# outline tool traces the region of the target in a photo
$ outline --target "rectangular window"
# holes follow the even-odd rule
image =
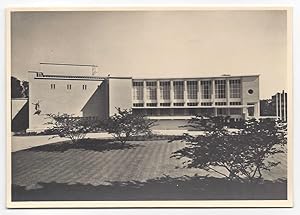
[[[221,99],[226,98],[226,80],[215,80],[215,94],[217,99]]]
[[[201,98],[204,99],[211,99],[212,89],[211,91],[212,87],[212,82],[210,81],[201,81]]]
[[[250,116],[254,116],[254,106],[246,108],[248,109],[248,115]],[[254,105],[254,103],[247,103],[247,105]]]
[[[50,87],[53,91],[55,88],[55,84],[50,84]]]
[[[172,104],[168,103],[160,103],[160,106],[167,107],[165,106],[170,106]]]
[[[175,81],[173,82],[174,88],[174,99],[179,99],[177,100],[184,99],[184,82],[182,81]]]
[[[187,95],[188,99],[197,99],[198,95],[198,81],[187,81]]]
[[[83,90],[87,90],[87,85],[83,85],[82,88]]]
[[[215,102],[215,105],[218,106],[224,106],[228,104],[225,102]]]
[[[218,116],[222,116],[227,115],[227,109],[225,108],[218,108],[217,110],[217,114]]]
[[[149,107],[156,107],[157,105],[157,103],[147,103],[146,105]]]
[[[241,102],[230,102],[230,105],[234,105],[232,106],[237,105],[241,105]]]
[[[170,82],[168,81],[161,81],[160,84],[160,99],[165,100],[170,100]]]
[[[174,103],[174,106],[184,106],[184,103]]]
[[[67,84],[67,89],[70,90],[71,90],[71,84]]]
[[[188,105],[186,106],[198,106],[198,103],[196,102],[191,102],[186,104]]]
[[[212,106],[212,102],[201,102],[201,106]]]
[[[239,80],[229,80],[230,90],[230,98],[240,98],[241,96],[241,81]]]
[[[148,81],[150,82],[146,82],[147,92],[147,99],[150,100],[156,100],[157,98],[157,82],[155,81]]]
[[[242,113],[242,109],[240,108],[231,108],[230,110],[229,108],[230,114],[231,115],[241,115]]]
[[[133,82],[133,100],[143,100],[143,92],[144,94],[143,86],[143,82],[139,81],[141,82]]]
[[[134,103],[133,106],[136,107],[143,107],[145,105],[142,103]]]

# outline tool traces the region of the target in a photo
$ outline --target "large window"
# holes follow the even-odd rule
[[[184,99],[184,82],[182,81],[175,81],[173,82],[174,88],[174,99]]]
[[[198,91],[198,81],[187,81],[187,95],[188,99],[197,99],[198,95],[197,97]]]
[[[219,99],[226,98],[226,80],[215,80],[215,90],[216,98]]]
[[[240,98],[241,96],[241,81],[239,80],[229,80],[230,90],[230,98]]]
[[[141,82],[133,82],[133,100],[143,100],[143,82],[139,81]]]
[[[157,98],[157,82],[155,81],[148,81],[150,82],[146,82],[147,92],[147,99],[150,100],[156,100]]]
[[[169,100],[170,98],[170,82],[168,81],[161,81],[160,84],[160,99],[165,100]]]
[[[211,94],[212,82],[210,81],[201,81],[201,98],[204,99],[211,99]]]

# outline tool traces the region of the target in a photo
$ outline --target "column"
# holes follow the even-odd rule
[[[184,87],[183,85],[184,89],[184,105],[187,106],[188,95],[187,94],[187,82],[188,81],[184,80]]]
[[[147,100],[146,102],[147,98],[147,94],[146,81],[143,81],[143,97],[144,107],[146,107],[146,106]]]
[[[160,84],[159,86],[160,81],[157,81],[156,83],[157,87],[156,91],[157,89],[157,105],[159,108],[160,104]]]
[[[281,121],[282,119],[282,101],[281,96],[282,98],[281,93],[278,93],[279,97],[279,116]]]
[[[172,79],[170,82],[170,99],[171,107],[173,107],[174,97],[174,87]]]
[[[199,102],[198,106],[201,106],[201,80],[198,80],[198,102]]]
[[[212,106],[214,106],[215,94],[215,83],[214,79],[211,80],[212,84],[212,92],[211,96]]]
[[[227,105],[229,105],[230,93],[230,88],[229,79],[226,79],[226,90],[225,88],[226,92],[226,101]]]

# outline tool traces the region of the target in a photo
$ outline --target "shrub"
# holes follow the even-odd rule
[[[116,108],[118,112],[113,115],[102,124],[101,127],[110,134],[112,134],[115,139],[115,140],[119,141],[123,144],[125,144],[128,140],[134,136],[143,135],[151,135],[152,133],[150,128],[155,125],[153,120],[146,119],[143,115],[133,113],[132,110],[126,110],[128,109],[121,110],[120,108]]]
[[[52,121],[46,124],[48,124],[52,126],[44,132],[49,133],[58,134],[55,136],[64,137],[69,139],[73,142],[71,143],[76,143],[80,140],[85,138],[86,134],[94,130],[95,120],[92,120],[88,118],[78,117],[74,117],[73,115],[63,114],[47,114],[47,115],[51,120]]]
[[[204,135],[194,136],[185,134],[175,139],[187,142],[186,147],[173,153],[172,157],[176,157],[177,159],[186,158],[185,167],[192,168],[199,168],[209,171],[213,171],[229,179],[246,180],[252,182],[262,178],[262,174],[261,170],[272,170],[270,169],[280,163],[267,160],[271,156],[280,153],[284,153],[285,146],[287,142],[286,137],[286,125],[278,121],[269,119],[259,120],[254,119],[243,121],[243,127],[238,131],[234,132],[230,132],[227,127],[226,118],[218,117],[205,118],[200,116],[197,116],[188,122],[193,126],[206,131]],[[220,171],[220,168],[225,170],[227,171]]]

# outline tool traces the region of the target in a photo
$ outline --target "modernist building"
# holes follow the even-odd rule
[[[52,113],[67,113],[75,116],[105,118],[115,113],[117,107],[129,109],[132,108],[134,112],[142,113],[151,118],[163,120],[185,120],[196,114],[221,116],[229,116],[235,120],[252,117],[259,118],[259,75],[239,76],[231,76],[227,75],[216,77],[172,78],[135,79],[131,77],[101,77],[97,76],[92,72],[89,76],[83,75],[67,75],[57,74],[52,71],[51,73],[44,71],[29,71],[29,130],[37,130],[47,128],[47,114]],[[93,65],[75,65],[82,66],[93,67]]]

